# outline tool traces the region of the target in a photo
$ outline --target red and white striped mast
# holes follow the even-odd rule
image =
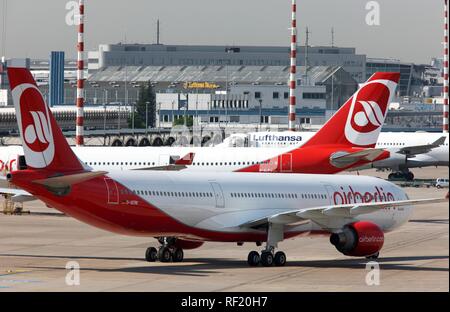
[[[448,42],[448,0],[444,0],[444,43],[443,74],[443,131],[444,133],[448,133],[449,129],[449,71],[448,48],[449,47]]]
[[[289,131],[296,131],[296,97],[295,93],[296,89],[296,73],[297,51],[297,36],[296,13],[296,0],[292,0],[292,13],[291,36],[290,63],[289,87],[290,91],[289,98],[289,116],[288,114],[289,126],[288,124]]]
[[[78,43],[77,48],[78,52],[77,57],[77,94],[76,105],[77,109],[76,118],[76,146],[84,146],[84,17],[85,11],[84,0],[79,0],[79,15],[78,38]]]

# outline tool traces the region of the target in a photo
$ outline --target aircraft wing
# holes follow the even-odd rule
[[[11,200],[14,202],[21,203],[36,200],[36,198],[32,195],[24,190],[11,188],[0,188],[0,195],[7,195],[11,196]]]
[[[339,168],[343,168],[349,166],[362,160],[372,162],[385,152],[387,150],[380,148],[376,149],[371,148],[367,149],[352,153],[346,153],[342,154],[338,153],[333,154],[330,158],[330,163],[335,166]]]
[[[401,148],[397,153],[406,155],[407,156],[413,156],[430,152],[433,149],[438,147],[444,143],[447,137],[443,136],[431,144],[425,145],[409,146]]]
[[[239,225],[239,227],[256,228],[263,226],[269,223],[288,225],[297,223],[302,221],[309,220],[319,223],[324,220],[331,218],[353,218],[353,217],[378,211],[379,210],[390,207],[399,207],[411,205],[419,205],[437,203],[448,202],[448,195],[444,198],[420,199],[384,202],[360,203],[341,205],[332,205],[289,211],[258,219]]]
[[[179,171],[183,170],[187,168],[187,166],[183,165],[166,165],[166,166],[148,167],[144,168],[132,169],[133,170],[153,170],[158,171],[156,170],[165,171]]]
[[[186,169],[188,165],[192,165],[194,159],[195,153],[189,153],[183,157],[175,156],[171,156],[170,159],[170,164],[164,166],[150,167],[135,169],[133,170],[151,170],[172,171],[180,171]]]

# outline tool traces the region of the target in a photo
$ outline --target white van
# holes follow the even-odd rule
[[[442,178],[438,178],[436,181],[436,182],[435,186],[440,189],[441,188],[448,188],[449,186],[449,179]]]

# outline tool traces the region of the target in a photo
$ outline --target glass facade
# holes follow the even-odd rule
[[[421,65],[417,65],[410,63],[402,63],[398,61],[388,60],[374,60],[368,59],[366,66],[366,80],[376,72],[400,72],[400,79],[398,87],[397,92],[399,96],[419,96],[421,93],[421,88],[425,85],[424,78],[425,66]]]
[[[51,51],[50,62],[49,85],[49,100],[48,102],[49,106],[59,105],[64,104],[64,60],[65,56],[64,52],[58,51]]]

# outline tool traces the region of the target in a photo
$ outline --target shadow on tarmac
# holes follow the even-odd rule
[[[409,222],[416,223],[423,223],[440,224],[449,224],[449,219],[411,219],[413,220],[409,220]]]
[[[81,271],[136,273],[194,276],[201,277],[223,272],[228,269],[271,269],[262,267],[256,268],[250,268],[245,261],[239,260],[216,258],[187,258],[183,263],[147,263],[143,266],[124,267],[116,268],[101,268],[89,267],[87,263],[81,263]],[[413,261],[448,260],[449,256],[438,256],[387,257],[381,258],[377,260],[382,270],[415,271],[448,272],[450,269],[443,267],[429,267],[410,263]],[[362,259],[352,259],[321,260],[293,261],[288,261],[285,267],[312,268],[321,268],[328,269],[332,268],[361,269],[365,269],[367,263],[372,260]],[[68,256],[50,256],[32,255],[0,254],[3,257],[18,257],[77,260],[89,260],[136,261],[141,264],[143,259],[133,258],[98,257]],[[26,268],[39,269],[66,270],[64,266],[59,267],[45,266],[39,267],[30,265]]]

